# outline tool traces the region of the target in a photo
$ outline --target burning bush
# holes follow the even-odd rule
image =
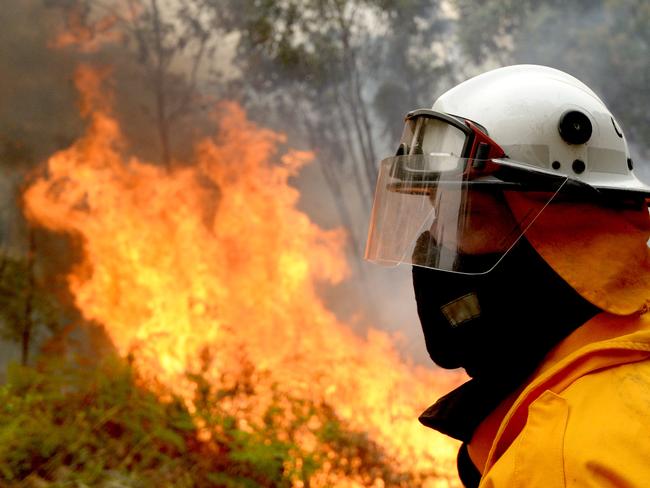
[[[401,472],[400,465],[364,433],[354,430],[337,416],[330,405],[292,397],[277,391],[262,417],[255,423],[244,422],[231,414],[227,405],[233,402],[247,403],[255,401],[252,368],[224,388],[216,388],[201,375],[191,376],[201,393],[193,412],[189,411],[183,399],[173,395],[162,401],[151,392],[138,386],[137,374],[124,360],[109,358],[92,368],[50,362],[38,368],[11,367],[8,381],[0,390],[0,479],[3,485],[42,486],[72,482],[90,486],[210,486],[237,487],[332,486],[342,479],[366,487],[381,481],[381,486],[412,486],[419,483],[413,474]],[[309,437],[311,441],[306,448],[305,439]]]

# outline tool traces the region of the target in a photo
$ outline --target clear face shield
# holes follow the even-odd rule
[[[406,263],[442,270],[470,274],[483,274],[494,268],[564,185],[568,178],[537,167],[507,159],[501,149],[478,125],[466,120],[428,110],[417,110],[408,115],[397,155],[381,162],[365,255],[365,259],[384,265]],[[508,192],[518,192],[527,207],[515,217],[506,202]]]

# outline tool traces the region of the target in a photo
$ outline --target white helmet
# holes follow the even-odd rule
[[[431,109],[418,109],[407,114],[405,127],[396,155],[383,160],[381,164],[366,250],[366,259],[383,264],[406,262],[435,269],[473,274],[489,272],[526,231],[551,201],[588,201],[600,205],[623,205],[637,210],[645,207],[650,188],[635,177],[623,131],[601,100],[587,86],[568,74],[544,66],[520,65],[493,70],[461,83],[439,97]],[[517,212],[511,212],[507,204],[515,199],[519,202]]]
[[[505,152],[508,158],[532,164],[574,178],[597,188],[650,192],[650,188],[639,181],[633,172],[633,166],[623,131],[603,102],[590,88],[569,74],[549,67],[533,65],[516,65],[489,71],[461,83],[439,97],[431,108],[436,111],[456,115],[479,123]]]

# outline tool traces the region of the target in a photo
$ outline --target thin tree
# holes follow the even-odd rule
[[[160,160],[169,170],[174,158],[174,133],[184,117],[200,109],[203,105],[199,90],[199,78],[204,66],[217,49],[219,31],[215,29],[212,10],[208,8],[204,0],[185,0],[181,2],[157,0],[49,0],[63,8],[71,34],[77,35],[80,44],[92,42],[96,37],[112,34],[111,41],[120,36],[133,60],[142,70],[142,80],[151,94],[149,105],[160,148]]]

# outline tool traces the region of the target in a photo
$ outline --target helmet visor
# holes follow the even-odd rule
[[[502,159],[481,160],[463,158],[451,155],[430,154],[410,154],[388,158],[382,161],[375,196],[365,256],[368,260],[386,265],[405,263],[448,271],[471,274],[487,273],[497,264],[556,195],[567,180],[566,176],[553,174],[525,164]],[[517,192],[523,195],[527,207],[515,217],[507,206],[505,198],[506,192]]]

